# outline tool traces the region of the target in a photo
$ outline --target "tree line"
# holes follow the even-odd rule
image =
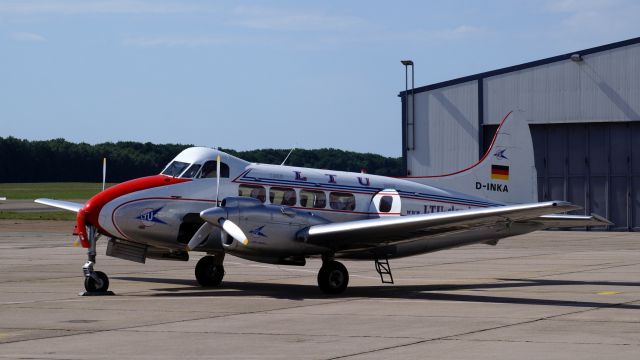
[[[108,158],[107,182],[120,182],[135,178],[159,173],[169,161],[184,149],[193,145],[175,144],[160,144],[133,142],[109,142],[92,145],[85,143],[73,143],[61,138],[42,141],[33,141],[8,137],[0,137],[0,182],[100,182],[102,178],[102,158]],[[310,150],[296,149],[287,160],[286,165],[359,172],[364,169],[369,173],[390,176],[401,176],[401,158],[391,158],[369,153],[360,153],[327,148]],[[230,149],[220,149],[230,154],[251,162],[270,164],[281,164],[290,150],[284,149],[264,149],[245,151],[237,151]]]

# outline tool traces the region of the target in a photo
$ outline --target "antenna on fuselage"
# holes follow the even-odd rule
[[[284,165],[291,154],[296,148],[294,146],[289,152],[281,164],[282,167]]]

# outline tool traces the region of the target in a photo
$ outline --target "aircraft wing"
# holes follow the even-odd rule
[[[496,207],[427,214],[380,218],[316,225],[302,231],[298,236],[300,240],[316,244],[327,244],[338,239],[342,242],[353,244],[385,244],[453,231],[460,231],[480,227],[489,227],[501,224],[508,225],[515,222],[529,222],[534,221],[545,215],[554,214],[578,209],[579,207],[567,202],[555,201],[547,202],[513,205]],[[556,218],[549,218],[549,221],[561,222]]]
[[[84,206],[84,204],[66,201],[56,200],[44,198],[40,198],[33,201],[40,204],[41,204],[58,208],[70,211],[77,212]]]

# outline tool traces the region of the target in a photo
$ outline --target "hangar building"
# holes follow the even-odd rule
[[[579,213],[596,213],[606,217],[616,224],[609,230],[626,231],[640,231],[640,37],[531,62],[412,89],[399,93],[402,101],[403,155],[404,170],[407,175],[423,176],[449,173],[466,167],[478,161],[490,144],[498,125],[508,112],[514,110],[529,123],[534,147],[539,200],[566,200],[585,207]]]

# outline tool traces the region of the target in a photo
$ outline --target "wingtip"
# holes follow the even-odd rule
[[[595,219],[600,222],[604,224],[602,225],[610,226],[615,225],[614,223],[607,219],[599,215],[593,213],[589,214]]]

